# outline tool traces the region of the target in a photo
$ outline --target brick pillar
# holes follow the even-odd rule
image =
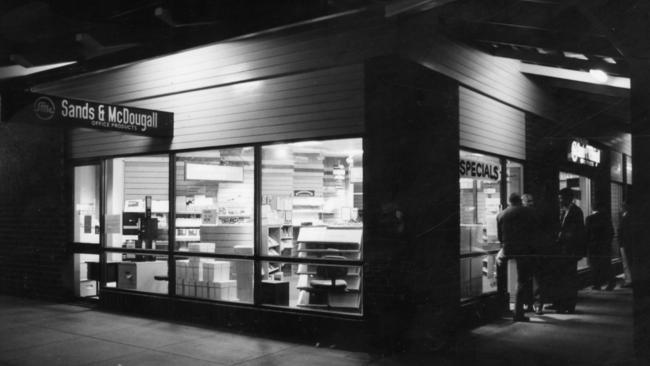
[[[456,83],[446,77],[413,63],[394,57],[383,57],[366,62],[366,138],[364,142],[364,182],[366,194],[364,198],[365,236],[365,293],[364,308],[374,335],[392,346],[420,350],[434,350],[445,346],[453,335],[459,303],[459,264],[458,109],[458,88]]]
[[[65,196],[63,129],[11,123],[0,123],[0,293],[13,295],[54,299],[62,299],[67,295],[68,290],[64,284],[69,257],[66,253],[67,210]]]

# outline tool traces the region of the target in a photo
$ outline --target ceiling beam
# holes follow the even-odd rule
[[[611,44],[607,38],[586,33],[572,33],[516,24],[468,21],[457,19],[452,20],[450,32],[467,41],[479,40],[483,42],[492,42],[496,44],[505,44],[531,48],[538,48],[600,56],[618,58],[622,56]]]
[[[523,63],[520,63],[520,70],[522,73],[557,78],[598,85],[607,85],[611,87],[630,89],[630,79],[621,77],[611,76],[609,78],[606,82],[602,83],[597,82],[588,72],[584,72],[553,67]]]
[[[542,53],[535,48],[529,48],[519,45],[501,44],[497,44],[490,42],[479,42],[479,47],[486,52],[495,56],[516,59],[526,62],[551,66],[554,65],[565,68],[586,71],[596,66],[609,74],[619,76],[629,76],[629,69],[626,62],[622,59],[613,59],[618,63],[612,64],[593,60],[584,60],[566,57],[560,52]]]

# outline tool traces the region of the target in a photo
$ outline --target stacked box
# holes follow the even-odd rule
[[[203,281],[198,281],[196,282],[195,283],[196,295],[194,296],[201,298],[209,298],[209,287],[207,282]]]
[[[214,300],[233,301],[237,301],[237,281],[233,280],[229,280],[223,281],[208,282],[208,294],[210,299]]]
[[[176,276],[176,281],[179,282],[179,280],[184,280],[187,276],[188,261],[176,261],[176,273],[175,278]]]
[[[202,263],[202,280],[211,282],[224,281],[230,280],[230,262],[226,261],[206,261]]]
[[[194,297],[196,296],[196,282],[194,281],[185,281],[183,285],[183,296]]]
[[[201,280],[201,265],[200,258],[196,257],[191,257],[189,260],[186,273],[185,279],[194,282]]]

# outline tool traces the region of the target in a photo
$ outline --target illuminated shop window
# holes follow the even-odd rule
[[[169,194],[168,190],[169,170],[169,160],[167,156],[141,156],[106,160],[106,215],[105,219],[106,247],[111,248],[118,248],[148,250],[167,250],[168,240],[168,230]]]
[[[74,242],[99,244],[99,238],[100,182],[100,165],[89,165],[87,166],[78,166],[74,168],[74,231]]]
[[[261,204],[261,228],[260,257],[279,257],[262,262],[262,274],[261,293],[263,303],[300,308],[348,312],[359,312],[361,305],[361,268],[359,264],[362,258],[363,172],[362,139],[351,139],[316,141],[269,145],[262,148]],[[296,258],[301,263],[283,262],[281,258]],[[314,259],[330,262],[317,265],[309,262]],[[340,264],[340,262],[356,262],[353,264]]]
[[[467,298],[480,295],[484,293],[496,291],[497,287],[496,276],[496,254],[501,247],[497,239],[496,218],[501,209],[501,183],[502,175],[500,159],[488,155],[461,151],[459,158],[460,217],[461,289],[461,298]]]

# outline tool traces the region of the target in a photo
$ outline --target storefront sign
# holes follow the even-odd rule
[[[601,150],[583,141],[573,140],[570,147],[569,156],[570,161],[576,163],[595,167],[599,165],[601,160]]]
[[[459,173],[461,178],[468,178],[478,180],[500,181],[500,165],[476,159],[464,158],[459,159]]]
[[[11,95],[2,95],[1,116],[3,122],[37,123],[55,125],[63,127],[83,127],[95,129],[117,131],[154,137],[173,137],[173,113],[139,108],[93,102],[68,98],[64,98],[33,93],[12,93]]]

